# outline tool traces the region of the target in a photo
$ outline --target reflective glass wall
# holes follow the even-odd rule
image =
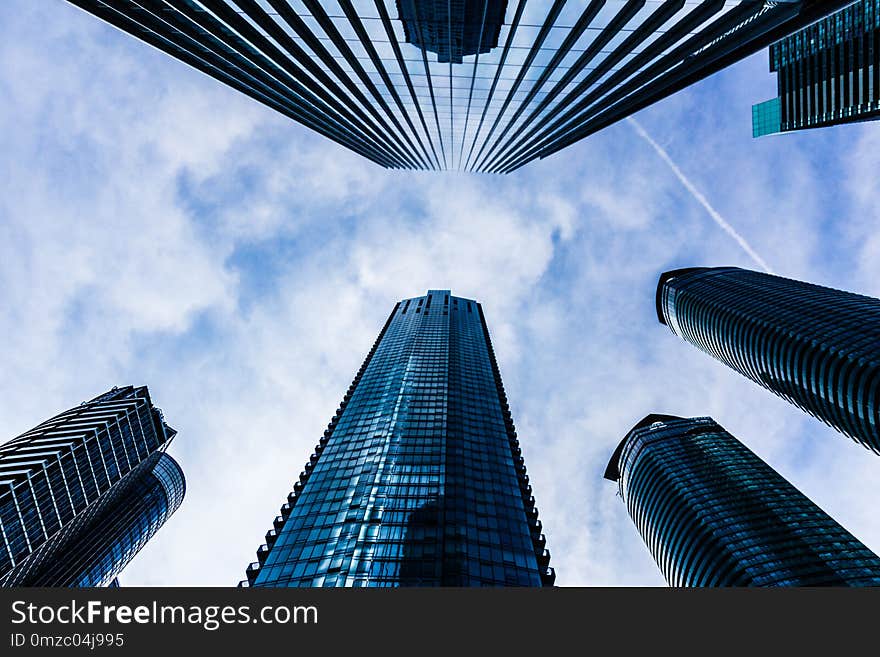
[[[74,4],[386,168],[449,169],[505,173],[553,153],[745,57],[847,4],[847,0],[759,2],[754,0],[611,0],[527,2],[523,0],[156,0],[148,3],[123,0],[68,0]]]
[[[448,290],[434,290],[423,296],[398,303],[283,508],[247,576],[252,586],[539,586],[552,583],[554,578],[536,510],[480,305],[472,300],[451,296]]]
[[[659,279],[656,298],[658,318],[677,335],[728,366],[833,427],[874,452],[880,454],[880,299],[764,273],[731,267],[677,269],[664,273]]]
[[[684,418],[665,415],[649,415],[634,427],[615,450],[604,476],[619,483],[619,490],[633,521],[670,586],[880,586],[880,559],[864,545],[710,417]]]
[[[163,453],[177,432],[165,423],[160,410],[153,406],[147,387],[127,386],[113,389],[56,416],[0,446],[0,529],[3,533],[0,548],[0,585],[70,586],[108,584],[176,508],[183,497],[183,477],[178,466]],[[145,477],[161,478],[169,485],[144,486]],[[121,537],[128,529],[139,535],[128,542]],[[146,517],[150,518],[144,531],[132,529]],[[121,520],[123,512],[132,514],[126,522]],[[164,502],[152,499],[161,492]]]

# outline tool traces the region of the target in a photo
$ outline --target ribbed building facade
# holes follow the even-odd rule
[[[248,572],[246,584],[258,587],[537,586],[552,585],[555,577],[531,489],[481,307],[476,301],[452,296],[448,290],[432,290],[426,295],[397,303],[282,508]]]
[[[648,415],[631,430],[613,453],[604,477],[617,482],[628,511],[670,587],[880,586],[880,559],[876,555],[710,417],[684,418],[665,415]]]
[[[660,278],[657,290],[658,319],[677,335],[723,363],[843,433],[876,453],[880,453],[880,300],[874,298],[763,273],[731,267],[683,269],[664,273]]]
[[[880,115],[880,0],[859,0],[842,10],[815,23],[772,45],[770,49],[770,71],[777,73],[778,97],[753,107],[753,136],[758,137],[769,134],[878,119]]]
[[[505,173],[552,154],[692,84],[845,6],[848,0],[780,0],[775,2],[708,0],[590,0],[586,2],[503,0],[330,0],[68,0],[79,7],[382,166],[399,169],[449,169]]]
[[[107,586],[179,505],[184,495],[184,477],[179,467],[164,451],[176,432],[165,424],[160,411],[152,405],[147,387],[126,387],[114,389],[50,419],[0,447],[0,528],[4,545],[0,555],[0,586]]]

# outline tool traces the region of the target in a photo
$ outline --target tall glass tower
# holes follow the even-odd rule
[[[449,290],[431,290],[424,296],[397,303],[296,484],[247,572],[247,584],[258,587],[427,586],[551,586],[555,578],[528,478],[480,303],[450,295]]]
[[[665,415],[649,415],[633,427],[615,450],[604,476],[615,482],[631,516],[668,583],[677,587],[733,586],[880,586],[880,559],[780,475],[708,416],[688,419]]]
[[[852,0],[699,0],[607,0],[530,2],[521,0],[156,0],[68,0],[75,5],[373,161],[387,168],[468,170],[505,173],[553,153],[745,57],[843,7]]]
[[[658,319],[676,334],[735,370],[833,427],[874,452],[880,454],[880,300],[860,295],[753,271],[730,267],[681,269],[664,273],[659,280],[656,299]]]
[[[129,386],[113,390],[60,414],[0,447],[0,526],[4,545],[0,555],[0,586],[109,586],[119,573],[181,503],[186,485],[180,467],[164,452],[176,432],[165,424],[160,411],[152,405],[147,388]]]
[[[770,49],[770,70],[777,73],[778,97],[753,107],[753,137],[760,137],[769,134],[871,120],[880,119],[880,0],[859,0],[844,9],[773,44]]]

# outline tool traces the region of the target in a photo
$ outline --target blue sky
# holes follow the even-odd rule
[[[875,551],[880,553],[880,521],[872,506],[880,490],[877,457],[684,343],[655,321],[653,294],[659,272],[684,265],[755,265],[695,200],[651,147],[625,122],[507,177],[385,171],[59,0],[5,0],[0,9],[0,289],[0,329],[6,340],[0,355],[0,436],[13,437],[48,417],[116,385],[145,383],[179,434],[171,450],[189,479],[185,504],[123,573],[123,585],[233,585],[239,580],[395,301],[441,287],[483,303],[560,585],[663,585],[662,579],[611,484],[600,477],[613,448],[632,425],[649,412],[712,416]],[[775,84],[762,53],[637,115],[638,120],[717,210],[779,274],[880,297],[880,236],[876,230],[880,198],[875,182],[880,163],[880,125],[868,124],[752,140],[750,105],[774,96]]]

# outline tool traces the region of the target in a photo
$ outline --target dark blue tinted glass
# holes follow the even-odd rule
[[[880,115],[880,0],[859,0],[842,10],[818,21],[772,45],[770,51],[770,68],[777,73],[778,98],[753,107],[753,136],[878,119]]]
[[[880,559],[775,471],[710,418],[681,418],[652,414],[636,425],[618,446],[604,476],[619,482],[619,491],[637,527],[668,583],[673,586],[880,586]]]
[[[880,300],[860,295],[753,271],[729,267],[676,270],[662,275],[657,289],[657,307],[660,321],[668,325],[673,332],[730,367],[835,428],[876,453],[880,453]]]
[[[425,296],[399,302],[284,507],[248,575],[253,586],[539,586],[553,581],[543,536],[479,303],[451,296],[448,290],[433,290]]]
[[[54,417],[0,447],[0,519],[3,543],[0,552],[0,586],[95,586],[108,584],[181,503],[184,489],[183,475],[176,463],[161,451],[175,434],[152,404],[146,388],[127,387],[115,389]]]
[[[146,2],[67,0],[383,167],[398,169],[446,169],[506,173],[554,153],[766,46],[768,35],[789,34],[845,6],[849,0],[799,2],[635,0],[528,3],[522,0],[375,0],[371,2],[308,0],[153,0]]]

